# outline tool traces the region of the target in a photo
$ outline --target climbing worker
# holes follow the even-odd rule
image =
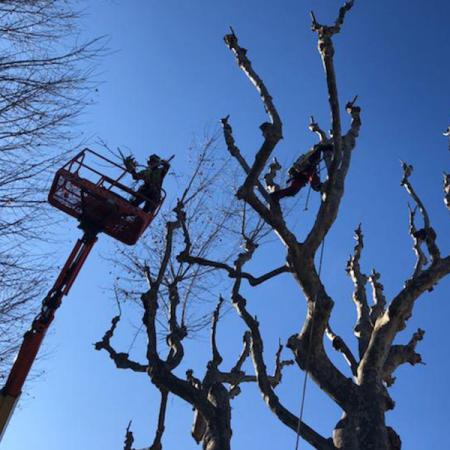
[[[161,193],[163,181],[170,167],[169,161],[163,160],[157,154],[152,154],[147,161],[147,167],[140,171],[136,171],[137,165],[136,160],[131,156],[124,158],[124,164],[126,168],[131,174],[134,180],[143,181],[143,184],[138,188],[137,193],[138,195],[133,197],[130,202],[133,206],[138,206],[142,203],[145,202],[143,209],[144,212],[152,212],[157,208],[161,201]]]
[[[322,186],[320,179],[318,167],[323,153],[333,151],[333,146],[330,144],[317,144],[308,152],[300,156],[288,171],[289,177],[287,181],[289,185],[287,188],[278,190],[270,194],[272,199],[277,201],[285,197],[290,197],[295,196],[308,182],[314,191],[320,191]]]

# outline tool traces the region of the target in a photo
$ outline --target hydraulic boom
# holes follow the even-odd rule
[[[19,398],[24,384],[47,331],[54,318],[55,312],[61,304],[63,296],[67,295],[78,274],[97,239],[97,234],[94,232],[85,232],[82,238],[77,241],[58,277],[56,281],[42,302],[41,310],[32,323],[31,327],[25,334],[19,351],[4,387],[0,393],[0,441]]]

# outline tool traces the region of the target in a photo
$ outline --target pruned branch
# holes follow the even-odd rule
[[[353,298],[357,311],[357,321],[353,332],[358,339],[360,357],[362,357],[367,347],[370,337],[372,329],[369,314],[369,310],[366,293],[367,276],[361,272],[360,261],[362,251],[364,244],[361,223],[355,231],[355,236],[356,244],[354,248],[354,253],[347,262],[347,268],[346,270],[353,282],[355,287],[353,294]]]
[[[229,116],[224,117],[226,118],[221,119],[222,128],[225,142],[230,155],[234,157],[247,175],[248,176],[251,168],[243,156],[240,150],[237,146],[235,142],[231,125],[229,123]],[[268,191],[266,190],[258,179],[256,183],[256,186],[259,192],[263,197],[267,201],[269,201]]]
[[[409,212],[409,232],[413,241],[413,248],[416,255],[416,264],[412,276],[412,278],[416,277],[422,270],[424,266],[428,264],[428,260],[424,253],[422,249],[422,242],[421,235],[424,233],[419,233],[415,225],[415,215],[417,210],[416,208],[412,209],[408,204]]]
[[[110,342],[113,336],[118,323],[120,320],[120,315],[116,315],[112,320],[110,329],[106,331],[101,341],[94,344],[95,350],[105,350],[114,362],[117,368],[122,369],[129,369],[135,372],[139,372],[144,373],[147,371],[147,366],[136,362],[129,359],[129,354],[121,352],[119,353],[115,351]]]
[[[270,382],[263,356],[263,341],[259,331],[259,324],[248,312],[245,305],[246,301],[239,293],[235,292],[232,298],[233,304],[251,332],[251,352],[253,361],[255,368],[257,381],[265,402],[271,410],[279,419],[283,423],[294,431],[299,433],[302,437],[315,448],[321,450],[331,450],[335,448],[330,439],[326,439],[302,421],[300,424],[298,418],[282,405],[278,397],[275,393]]]
[[[423,218],[424,225],[422,229],[415,232],[415,237],[426,244],[429,253],[433,262],[440,258],[440,252],[435,241],[436,241],[436,234],[431,225],[428,213],[423,203],[415,191],[409,180],[409,178],[413,171],[413,166],[402,161],[403,177],[400,184],[405,187],[406,190],[416,204]]]
[[[280,187],[275,181],[275,179],[279,170],[281,170],[281,166],[276,158],[274,158],[272,163],[269,164],[269,168],[268,172],[264,175],[264,179],[266,184],[267,190],[270,192],[274,192],[280,189]]]
[[[444,172],[443,191],[444,189],[444,202],[447,208],[450,210],[450,174]]]
[[[132,422],[130,421],[126,429],[125,439],[124,444],[124,450],[133,450],[132,446],[134,442],[134,438],[133,434],[131,430],[131,426]]]
[[[247,50],[239,45],[237,36],[232,29],[232,32],[224,37],[225,42],[228,47],[234,54],[239,66],[257,90],[260,95],[263,104],[270,121],[263,123],[260,127],[264,138],[264,142],[255,156],[255,160],[251,166],[245,181],[238,191],[238,198],[247,198],[253,191],[254,186],[258,183],[259,177],[276,145],[282,137],[282,125],[281,121],[270,94],[262,80],[253,68],[251,63],[247,56]]]
[[[211,363],[214,368],[218,368],[221,363],[222,363],[223,359],[218,349],[217,344],[216,338],[217,326],[219,320],[220,314],[220,310],[224,300],[220,295],[218,303],[213,313],[212,319],[211,334],[211,340],[212,358]]]
[[[408,363],[412,365],[423,364],[421,355],[415,351],[418,342],[423,339],[425,332],[419,328],[413,335],[411,339],[407,345],[393,345],[390,350],[383,368],[383,379],[389,387],[395,382],[395,377],[392,376],[395,370],[402,364]]]
[[[308,129],[312,132],[317,134],[319,138],[320,143],[323,144],[328,142],[328,139],[327,135],[315,120],[313,116],[310,116],[310,122],[308,126]]]
[[[168,392],[164,390],[160,391],[161,395],[160,407],[159,410],[157,427],[152,445],[150,446],[149,450],[162,450],[162,439],[165,429],[165,421],[167,406]]]
[[[381,370],[388,355],[389,350],[396,335],[399,331],[405,328],[406,321],[411,317],[415,301],[425,292],[429,290],[443,278],[450,273],[450,255],[445,258],[440,258],[434,262],[413,279],[409,281],[406,285],[394,298],[384,314],[377,321],[368,348],[363,358],[360,363],[358,372],[362,382],[371,382],[376,378]]]
[[[342,354],[344,358],[348,364],[351,370],[353,376],[356,376],[357,374],[358,363],[350,349],[342,338],[334,333],[329,324],[328,325],[326,331],[326,335],[330,340],[334,349]]]
[[[384,288],[383,284],[379,280],[381,275],[374,268],[371,274],[368,279],[372,287],[372,292],[373,304],[370,309],[370,319],[373,326],[376,321],[385,311],[386,304],[386,300],[383,292]]]

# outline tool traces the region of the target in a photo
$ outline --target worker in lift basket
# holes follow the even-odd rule
[[[140,171],[136,171],[137,165],[135,158],[131,156],[124,158],[124,164],[126,168],[131,174],[134,180],[140,181],[144,182],[137,191],[137,194],[141,194],[144,198],[139,195],[134,196],[131,200],[130,203],[135,206],[139,206],[141,203],[145,202],[143,209],[144,212],[150,213],[156,210],[161,201],[161,193],[163,181],[170,167],[170,163],[168,161],[161,159],[157,154],[152,154],[147,161],[147,167]]]

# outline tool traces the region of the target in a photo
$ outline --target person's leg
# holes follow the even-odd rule
[[[271,197],[275,200],[279,200],[282,198],[295,196],[301,189],[301,188],[305,186],[306,182],[307,181],[303,178],[298,177],[298,178],[293,179],[291,183],[287,188],[276,191],[271,194]]]
[[[309,180],[311,187],[314,191],[319,192],[321,188],[322,184],[320,180],[320,178],[316,170],[310,177]]]

